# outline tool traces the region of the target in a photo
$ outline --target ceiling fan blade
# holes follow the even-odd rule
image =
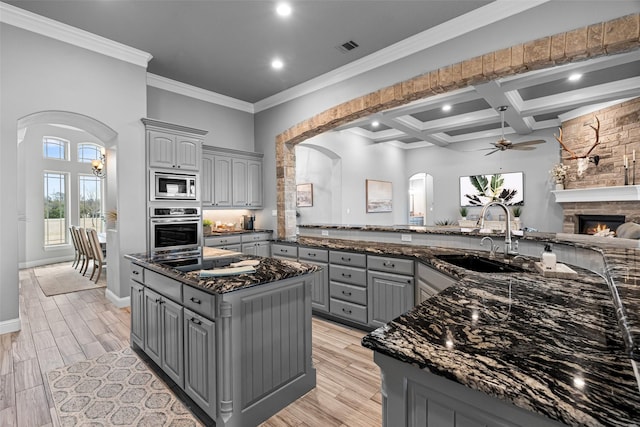
[[[488,152],[490,153],[485,154],[485,156],[487,156],[499,151],[503,151],[499,149],[493,149],[495,150]]]
[[[526,141],[514,143],[513,142],[512,147],[515,146],[521,146],[534,145],[544,143],[547,141],[543,140],[529,140],[531,141]]]
[[[515,145],[509,148],[512,149],[522,151],[529,151],[537,149],[535,148],[537,147],[525,146],[519,146]]]

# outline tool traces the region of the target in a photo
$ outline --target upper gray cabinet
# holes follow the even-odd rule
[[[147,146],[148,166],[153,168],[176,169],[192,171],[199,171],[202,163],[202,137],[209,132],[146,118],[141,120],[145,124],[146,130]]]
[[[254,209],[263,207],[262,154],[245,152],[234,150],[204,147],[201,173],[202,181],[202,195],[203,207],[215,207]]]

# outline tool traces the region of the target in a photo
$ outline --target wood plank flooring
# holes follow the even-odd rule
[[[23,427],[57,426],[52,403],[45,376],[47,371],[129,346],[130,313],[128,309],[118,309],[105,298],[103,288],[47,297],[40,289],[33,269],[20,270],[20,307],[22,330],[16,333],[0,335],[0,427],[16,426]],[[364,332],[313,317],[313,358],[317,373],[317,387],[263,423],[263,427],[306,426],[323,426],[368,427],[381,425],[381,403],[379,370],[372,360],[372,352],[359,344]],[[64,281],[65,274],[72,276],[78,274],[70,265],[60,265],[59,278]]]

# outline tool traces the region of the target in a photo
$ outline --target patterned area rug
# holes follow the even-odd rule
[[[145,364],[129,347],[119,351],[107,353],[93,360],[82,361],[69,366],[48,372],[47,377],[60,425],[64,427],[79,426],[122,426],[157,427],[161,426],[184,427],[193,427],[202,425],[169,389]]]
[[[102,273],[100,279],[97,283],[93,282],[89,277],[93,266],[89,266],[85,277],[71,266],[71,261],[67,262],[35,267],[34,272],[38,283],[43,292],[46,296],[50,296],[104,287],[106,287],[106,267]]]

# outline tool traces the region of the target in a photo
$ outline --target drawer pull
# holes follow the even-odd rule
[[[308,253],[307,256],[311,256],[314,257],[318,255],[314,253],[313,253]]]
[[[133,271],[132,273],[135,275],[139,275],[139,271]]]
[[[137,290],[139,293],[143,292],[143,289],[141,288]]]
[[[198,304],[202,303],[201,302],[200,300],[194,297],[191,297],[190,299],[193,303]]]
[[[197,319],[192,317],[191,320],[194,324],[201,325],[202,322],[201,321]]]
[[[227,243],[227,240],[220,240],[220,243]]]
[[[346,262],[350,262],[351,260],[351,258],[350,257],[346,258],[345,257],[341,257],[341,260]]]
[[[161,301],[161,299],[160,298],[156,298],[155,301],[156,303],[160,303]]]
[[[351,278],[351,274],[343,273],[341,273],[342,277],[349,278]]]
[[[288,250],[284,249],[281,249],[281,252],[284,253],[288,253]]]
[[[342,294],[347,296],[351,296],[352,294],[353,293],[349,292],[343,290],[342,293]]]
[[[395,268],[395,264],[393,263],[387,262],[383,262],[383,266],[388,267]]]
[[[352,314],[352,310],[348,309],[342,308],[342,311],[347,314]]]

